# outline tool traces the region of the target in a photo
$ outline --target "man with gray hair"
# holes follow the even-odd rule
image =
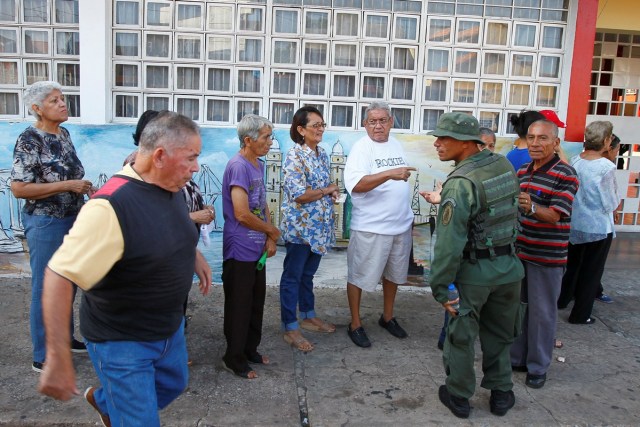
[[[99,414],[103,425],[160,426],[158,410],[167,406],[186,388],[188,379],[187,354],[183,330],[183,304],[191,287],[194,270],[200,280],[200,290],[205,296],[211,287],[211,271],[204,257],[195,248],[199,236],[188,215],[181,189],[199,168],[197,159],[202,149],[199,127],[187,117],[171,112],[163,112],[147,125],[142,135],[135,164],[126,166],[106,183],[83,208],[61,247],[52,257],[45,273],[43,309],[47,343],[46,361],[39,385],[40,392],[60,400],[67,400],[78,393],[70,351],[69,320],[72,287],[74,283],[84,290],[80,312],[81,331],[102,387],[88,387],[84,397]]]
[[[347,332],[353,342],[360,347],[370,347],[371,343],[361,323],[360,306],[362,290],[373,291],[382,277],[383,297],[383,313],[377,323],[397,338],[406,338],[407,334],[394,317],[394,303],[398,285],[406,282],[412,240],[411,233],[413,215],[410,205],[410,188],[407,181],[415,167],[408,167],[408,160],[399,142],[390,136],[390,131],[393,126],[393,119],[389,105],[382,102],[373,102],[366,110],[363,122],[367,135],[355,143],[349,155],[344,172],[345,187],[352,197],[351,234],[347,253],[348,273],[347,293],[351,317]]]

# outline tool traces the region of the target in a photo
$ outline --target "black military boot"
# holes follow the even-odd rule
[[[515,402],[515,398],[514,394],[512,390],[508,391],[492,390],[490,400],[490,410],[494,415],[503,416],[514,406]]]
[[[470,413],[470,409],[469,400],[465,398],[458,397],[450,394],[447,389],[446,385],[441,385],[439,389],[439,398],[442,403],[456,416],[460,418],[468,418]]]

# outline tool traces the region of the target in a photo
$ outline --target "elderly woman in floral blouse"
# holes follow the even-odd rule
[[[302,107],[295,113],[290,130],[290,136],[296,144],[288,153],[284,163],[284,199],[281,212],[282,218],[280,226],[286,249],[286,253],[280,285],[281,319],[284,332],[284,340],[296,349],[307,352],[313,350],[313,346],[301,333],[299,328],[316,332],[331,333],[335,331],[335,326],[316,317],[314,307],[313,278],[318,268],[322,256],[335,241],[333,229],[333,204],[339,194],[339,187],[330,181],[330,162],[326,151],[319,146],[326,126],[320,111],[313,107]],[[297,313],[298,306],[302,320],[298,324]]]

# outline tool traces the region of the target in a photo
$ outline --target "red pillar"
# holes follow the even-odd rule
[[[582,142],[584,138],[584,131],[586,124],[586,116],[588,112],[588,104],[590,89],[591,72],[594,47],[598,6],[598,0],[581,0],[575,2],[578,8],[575,32],[575,38],[572,63],[568,101],[568,107],[566,123],[565,141]]]

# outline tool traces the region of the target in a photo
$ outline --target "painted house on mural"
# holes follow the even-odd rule
[[[451,170],[451,165],[439,162],[427,132],[433,129],[441,113],[453,111],[468,112],[499,134],[498,151],[506,154],[514,137],[508,118],[524,109],[553,109],[568,124],[563,136],[566,151],[576,154],[587,122],[598,119],[611,120],[628,151],[623,155],[618,177],[624,198],[618,230],[640,231],[638,176],[640,121],[640,32],[635,31],[640,16],[634,0],[232,0],[85,0],[0,0],[0,240],[12,246],[13,232],[20,229],[18,206],[7,188],[15,137],[32,121],[22,100],[24,89],[35,81],[51,79],[62,83],[71,115],[67,125],[91,180],[98,183],[119,170],[123,158],[132,150],[130,135],[139,115],[147,109],[171,109],[191,117],[203,127],[202,169],[198,176],[210,202],[219,208],[220,178],[227,160],[239,149],[234,126],[247,112],[264,115],[275,123],[277,144],[266,157],[270,205],[276,221],[279,210],[282,155],[292,146],[287,130],[295,109],[308,104],[321,109],[329,126],[322,141],[332,158],[332,177],[343,189],[341,173],[353,142],[363,136],[362,113],[371,100],[387,100],[392,106],[395,134],[420,172],[410,182],[414,189],[412,207],[420,224],[435,210],[417,195],[417,190],[429,190]]]

